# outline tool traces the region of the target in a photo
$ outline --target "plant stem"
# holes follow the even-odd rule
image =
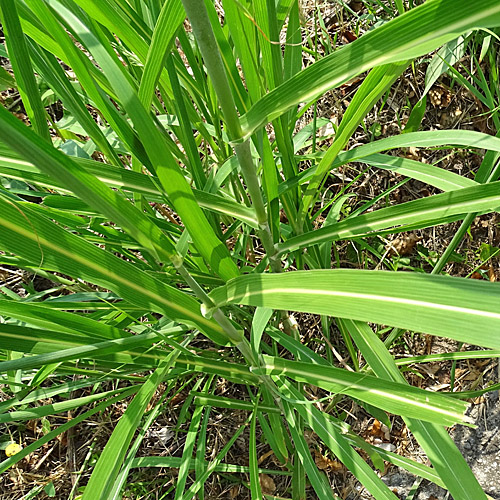
[[[222,111],[230,140],[238,140],[242,134],[239,118],[236,111],[236,107],[216,41],[204,3],[197,0],[182,0],[186,12],[192,27],[193,32],[203,57],[207,71],[210,77]],[[271,269],[275,272],[281,272],[281,266],[273,240],[271,230],[269,226],[266,208],[263,200],[261,187],[256,172],[251,153],[249,139],[241,143],[233,145],[256,215],[259,226],[259,235],[270,263]]]
[[[230,140],[237,140],[241,137],[242,132],[233,97],[228,81],[217,43],[215,39],[204,3],[197,0],[182,0],[186,12],[210,77],[222,111]],[[278,273],[283,272],[278,252],[273,240],[271,229],[268,220],[267,212],[262,195],[262,191],[252,158],[249,139],[241,143],[232,143],[249,193],[259,226],[258,233],[273,272]],[[286,332],[294,338],[298,338],[298,332],[286,312],[281,312],[283,324]]]
[[[182,262],[183,261],[174,261],[174,265],[181,276],[190,287],[197,298],[201,300],[206,309],[213,310],[213,317],[223,329],[227,336],[235,345],[239,346],[248,342],[242,333],[238,331],[220,309],[215,307],[215,305],[207,294],[195,279],[191,275]],[[244,353],[241,348],[239,349],[246,358],[247,350],[243,347]],[[250,346],[248,346],[249,351],[251,352]]]
[[[234,343],[251,366],[259,366],[259,361],[255,356],[248,341],[242,332],[238,331],[226,316],[220,308],[216,308],[214,303],[199,284],[191,275],[182,262],[175,261],[175,265],[176,269],[190,287],[194,293],[202,302],[207,309],[213,310],[213,317],[223,329],[229,340]]]
[[[259,367],[262,361],[256,357],[248,341],[242,333],[236,329],[220,308],[215,308],[215,305],[210,298],[197,282],[190,274],[182,262],[175,261],[175,266],[179,273],[191,288],[195,294],[203,303],[208,308],[213,309],[213,317],[223,329],[227,336],[235,345],[244,357],[251,367]],[[270,376],[266,375],[258,376],[263,384],[269,388],[275,396],[277,393],[276,387]],[[282,411],[284,411],[280,401],[275,398],[276,402]]]
[[[457,248],[468,229],[474,220],[478,213],[471,213],[466,216],[457,232],[455,234],[452,240],[436,264],[430,274],[440,274],[444,267],[447,263],[453,251]],[[491,161],[490,172],[483,183],[495,182],[500,174],[500,163],[498,160],[498,155],[495,155]],[[483,162],[487,161],[486,158]],[[482,164],[480,171],[483,167]]]

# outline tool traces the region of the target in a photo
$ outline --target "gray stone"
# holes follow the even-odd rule
[[[499,393],[496,391],[485,396],[485,403],[470,406],[468,413],[478,427],[474,429],[464,426],[456,426],[450,433],[461,452],[487,495],[496,500],[500,500],[500,412]],[[411,474],[399,471],[384,476],[383,480],[391,489],[395,489],[400,497],[405,499],[415,479]],[[413,500],[428,500],[432,495],[439,500],[453,500],[451,496],[444,490],[429,482],[424,480],[420,485]]]

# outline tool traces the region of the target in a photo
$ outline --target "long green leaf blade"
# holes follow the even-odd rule
[[[0,226],[3,238],[0,242],[0,247],[28,260],[35,266],[76,276],[113,291],[123,298],[148,310],[155,310],[183,323],[195,325],[218,342],[225,343],[221,328],[214,322],[208,321],[201,315],[197,301],[179,290],[163,283],[150,276],[133,265],[87,242],[32,211],[28,206],[15,203],[0,196]]]
[[[270,274],[242,276],[213,291],[210,296],[217,306],[233,303],[335,316],[379,323],[452,338],[460,341],[500,349],[500,314],[498,310],[500,284],[440,276],[411,273],[340,269],[299,271],[275,275]]]
[[[0,121],[3,125],[2,140],[21,155],[38,166],[42,171],[59,180],[68,188],[91,206],[96,207],[99,211],[118,223],[146,248],[150,249],[156,254],[170,260],[175,257],[176,251],[173,243],[142,213],[118,194],[96,178],[79,168],[73,160],[40,139],[2,107],[0,107]]]
[[[476,478],[446,431],[441,427],[433,423],[423,421],[413,418],[405,418],[406,423],[424,449],[444,483],[456,499],[464,500],[485,499],[486,497]],[[392,357],[382,342],[366,323],[347,320],[341,320],[341,324],[346,326],[370,366],[379,377],[399,382],[406,383],[404,378],[397,368]]]
[[[107,500],[112,490],[128,448],[149,402],[158,386],[171,369],[179,351],[173,351],[160,364],[154,373],[150,375],[130,404],[116,426],[99,459],[83,495],[83,500]]]
[[[369,375],[352,372],[330,366],[299,362],[263,355],[263,365],[252,369],[253,374],[284,375],[300,382],[312,384],[335,393],[344,393],[392,413],[418,418],[438,423],[442,425],[448,425],[468,420],[464,415],[467,404],[456,405],[456,400],[438,393],[434,393],[403,384],[384,380]]]
[[[246,138],[270,121],[286,112],[289,108],[301,102],[308,102],[330,89],[338,86],[355,76],[373,67],[414,58],[427,53],[473,28],[499,26],[500,22],[500,5],[489,0],[477,0],[472,4],[466,0],[436,0],[426,3],[394,19],[315,63],[268,94],[257,102],[241,119],[243,134],[242,138]]]
[[[103,70],[129,115],[145,148],[163,188],[168,195],[176,211],[183,221],[196,246],[213,270],[224,279],[229,279],[238,275],[239,271],[232,259],[227,248],[217,237],[198,204],[188,183],[179,166],[172,155],[167,144],[167,137],[158,129],[139,99],[130,77],[125,71],[122,64],[109,48],[102,45],[98,37],[96,25],[89,27],[72,12],[64,7],[56,0],[47,0],[48,4],[63,14],[66,21],[85,44]]]
[[[277,247],[281,253],[324,242],[352,238],[380,230],[401,227],[408,225],[415,227],[427,227],[444,223],[463,218],[467,213],[474,212],[484,213],[495,211],[500,205],[500,181],[487,184],[481,184],[404,203],[347,219],[291,238]]]
[[[45,140],[50,142],[50,137],[45,110],[43,107],[38,86],[35,80],[31,62],[29,55],[25,38],[18,16],[15,0],[4,0],[0,5],[1,18],[6,38],[6,42],[9,53],[9,57],[15,74],[18,89],[22,97],[24,106],[29,117],[37,134]]]

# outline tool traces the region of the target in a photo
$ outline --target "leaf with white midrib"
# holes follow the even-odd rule
[[[36,266],[79,277],[113,291],[133,304],[165,314],[170,318],[189,325],[195,325],[218,341],[225,343],[221,328],[214,322],[205,319],[199,311],[199,304],[195,299],[177,289],[155,279],[131,264],[89,243],[39,215],[23,204],[22,208],[0,196],[0,224],[4,237],[0,242],[0,247],[29,260]]]
[[[348,318],[384,324],[447,337],[473,344],[496,349],[500,349],[500,313],[498,307],[500,300],[500,284],[440,276],[403,272],[374,271],[350,269],[320,270],[298,271],[279,274],[246,275],[229,281],[226,285],[211,292],[210,297],[218,307],[228,304],[240,304]]]
[[[468,213],[483,213],[493,211],[500,207],[500,181],[487,184],[480,184],[424,198],[411,201],[394,206],[380,209],[376,211],[345,219],[337,223],[293,237],[278,246],[278,251],[282,253],[327,241],[332,241],[351,238],[368,234],[380,230],[407,225],[436,225],[443,221],[447,222],[453,217],[457,219]]]
[[[241,119],[243,138],[247,138],[258,129],[301,102],[308,102],[330,89],[338,86],[355,76],[371,68],[424,55],[472,28],[500,26],[500,4],[486,0],[477,0],[472,3],[467,0],[441,0],[429,2],[415,8],[372,31],[313,64],[259,100]]]

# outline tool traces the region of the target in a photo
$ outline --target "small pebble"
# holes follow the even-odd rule
[[[396,451],[396,447],[393,444],[389,443],[383,443],[379,444],[376,444],[377,447],[383,449],[387,451],[393,452]]]

